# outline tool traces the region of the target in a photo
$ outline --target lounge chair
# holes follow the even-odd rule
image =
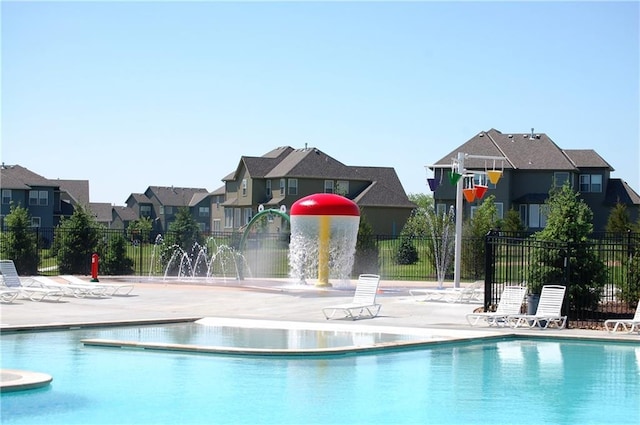
[[[639,299],[635,314],[632,319],[611,319],[605,320],[604,324],[605,328],[608,332],[616,332],[620,327],[624,332],[631,333],[635,331],[640,333],[640,301]]]
[[[72,284],[78,286],[84,285],[85,286],[95,286],[104,289],[106,295],[114,296],[123,295],[129,295],[134,288],[135,285],[132,283],[100,283],[88,282],[77,277],[72,275],[62,275],[59,277]]]
[[[80,285],[76,284],[59,283],[46,276],[32,276],[31,278],[35,283],[44,288],[62,289],[66,295],[78,298],[83,298],[88,296],[95,297],[105,297],[106,288],[100,286],[85,284]]]
[[[505,286],[502,293],[495,312],[491,312],[471,313],[466,315],[466,319],[471,326],[476,326],[480,321],[484,322],[490,326],[505,326],[507,323],[507,317],[511,315],[519,314],[524,298],[526,291],[526,287],[522,286]]]
[[[18,289],[14,289],[6,287],[3,287],[0,291],[0,302],[5,303],[11,303],[20,295],[20,291]]]
[[[441,288],[411,289],[409,292],[411,296],[416,297],[418,301],[444,301],[452,303],[477,302],[481,301],[484,293],[483,287],[484,281],[477,281],[468,286],[459,288]]]
[[[541,292],[538,306],[535,314],[518,314],[508,316],[507,320],[510,326],[517,328],[523,326],[531,327],[547,328],[552,324],[556,325],[560,329],[565,327],[567,316],[562,316],[561,311],[565,293],[567,287],[560,285],[544,285]]]
[[[60,289],[31,286],[34,280],[28,277],[24,280],[28,283],[23,285],[23,279],[19,276],[12,260],[0,260],[0,272],[4,285],[9,288],[19,291],[19,296],[35,301],[51,300],[56,301],[60,300],[64,294],[64,291]]]
[[[337,312],[341,312],[345,315],[341,318],[349,318],[353,320],[366,316],[372,318],[377,316],[382,305],[376,303],[376,298],[380,277],[379,275],[371,274],[360,274],[352,302],[348,303],[325,307],[322,311],[327,320],[333,318]]]

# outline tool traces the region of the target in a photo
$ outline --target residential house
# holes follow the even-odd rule
[[[211,232],[211,204],[208,191],[202,188],[191,188],[171,187],[149,186],[144,193],[133,193],[126,199],[126,206],[134,212],[137,217],[147,217],[153,220],[153,231],[163,233],[168,230],[170,223],[174,221],[179,208],[184,207],[188,208],[197,222],[202,232]]]
[[[316,193],[333,193],[342,195],[352,200],[359,206],[361,215],[372,225],[374,233],[380,235],[398,235],[416,205],[409,200],[393,168],[364,166],[347,166],[316,148],[306,147],[298,150],[286,145],[273,150],[260,157],[242,156],[235,170],[223,178],[224,186],[211,194],[216,198],[212,203],[212,230],[220,229],[224,231],[233,231],[243,229],[257,212],[260,206],[266,209],[277,209],[284,208],[288,211],[293,203],[308,195]],[[274,217],[268,224],[268,232],[288,231],[288,223],[280,217]]]
[[[545,133],[536,133],[533,128],[530,133],[505,134],[495,129],[479,133],[429,167],[434,173],[434,180],[438,185],[434,192],[434,201],[439,212],[446,211],[456,203],[456,186],[450,182],[448,176],[461,151],[464,155],[464,167],[469,177],[462,177],[464,187],[482,184],[489,187],[487,195],[494,195],[499,218],[503,218],[506,211],[512,208],[518,211],[523,222],[528,229],[534,231],[546,227],[545,202],[553,185],[560,186],[568,181],[594,213],[594,231],[604,230],[612,208],[619,202],[626,205],[632,221],[637,221],[640,211],[640,196],[625,182],[610,175],[615,169],[592,149],[561,149]],[[472,215],[483,200],[476,200],[472,202],[464,201],[463,214],[466,218]],[[502,178],[495,184],[490,183],[484,173],[490,170],[502,170]]]
[[[4,227],[4,217],[10,213],[10,209],[12,204],[26,208],[31,218],[31,224],[35,227],[51,228],[58,225],[61,219],[72,215],[75,207],[79,205],[87,206],[89,202],[89,182],[85,180],[70,180],[48,179],[19,165],[9,165],[1,164],[0,169],[0,183],[1,195],[0,212],[1,226]]]

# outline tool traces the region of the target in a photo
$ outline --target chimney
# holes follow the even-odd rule
[[[533,140],[535,139],[534,132],[534,128],[531,128],[531,133],[529,139],[529,140]]]

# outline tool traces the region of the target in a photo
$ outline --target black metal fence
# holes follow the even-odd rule
[[[544,282],[548,284],[558,284],[566,286],[568,295],[563,306],[563,313],[567,315],[571,326],[584,328],[600,326],[605,319],[620,317],[631,317],[640,296],[640,234],[631,232],[624,234],[594,234],[591,239],[581,242],[540,241],[525,235],[508,235],[497,233],[491,233],[486,237],[485,256],[485,308],[496,305],[505,285],[522,284],[531,286],[528,280],[532,275],[532,268],[549,267],[535,262],[540,257],[535,253],[543,251],[557,253],[561,271],[554,281]],[[585,283],[589,279],[571,268],[584,267],[587,271],[591,264],[576,264],[576,253],[589,253],[589,258],[602,263],[606,271],[604,279],[598,283]]]

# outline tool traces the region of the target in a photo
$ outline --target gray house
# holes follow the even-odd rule
[[[163,187],[155,186],[149,186],[144,193],[134,193],[127,198],[126,205],[138,218],[147,217],[153,220],[153,230],[159,232],[166,232],[171,222],[173,222],[180,207],[187,207],[203,232],[210,232],[211,216],[210,212],[211,204],[208,191],[202,188]],[[123,214],[119,221],[126,221],[125,216],[131,218],[131,211],[125,211],[121,210],[115,211]]]
[[[384,235],[397,235],[402,229],[412,211],[417,206],[409,200],[394,169],[387,167],[347,166],[316,148],[308,147],[300,149],[284,146],[275,149],[260,157],[242,156],[235,170],[222,179],[225,186],[212,193],[212,229],[226,231],[238,230],[246,226],[257,212],[260,205],[267,209],[284,207],[288,211],[293,203],[308,195],[316,193],[333,193],[342,195],[354,201],[360,207],[360,212],[372,226],[375,234]],[[288,223],[279,217],[275,217],[269,221],[269,231],[274,232],[287,229]]]
[[[48,179],[19,165],[7,165],[3,164],[0,168],[0,185],[1,193],[0,216],[0,227],[4,227],[4,217],[10,213],[10,209],[12,204],[26,208],[31,218],[31,224],[35,227],[53,227],[59,224],[62,218],[71,216],[77,204],[88,208],[89,198],[89,182],[85,180],[70,180]]]
[[[463,186],[488,185],[487,195],[494,195],[500,218],[504,217],[505,212],[512,208],[518,211],[523,222],[530,230],[537,230],[546,226],[545,201],[553,184],[560,186],[568,181],[594,213],[594,231],[604,230],[612,208],[618,203],[626,205],[632,221],[636,221],[640,213],[640,196],[623,180],[609,177],[614,168],[592,149],[568,150],[561,149],[545,133],[521,133],[506,134],[494,129],[478,134],[429,167],[432,171],[435,184],[434,201],[438,212],[446,211],[456,203],[456,186],[448,178],[459,152],[465,153],[464,167],[472,176],[463,178]],[[477,199],[472,202],[465,201],[463,205],[463,217],[471,216],[482,201]],[[493,170],[503,171],[501,179],[495,185],[488,181],[484,173]]]

